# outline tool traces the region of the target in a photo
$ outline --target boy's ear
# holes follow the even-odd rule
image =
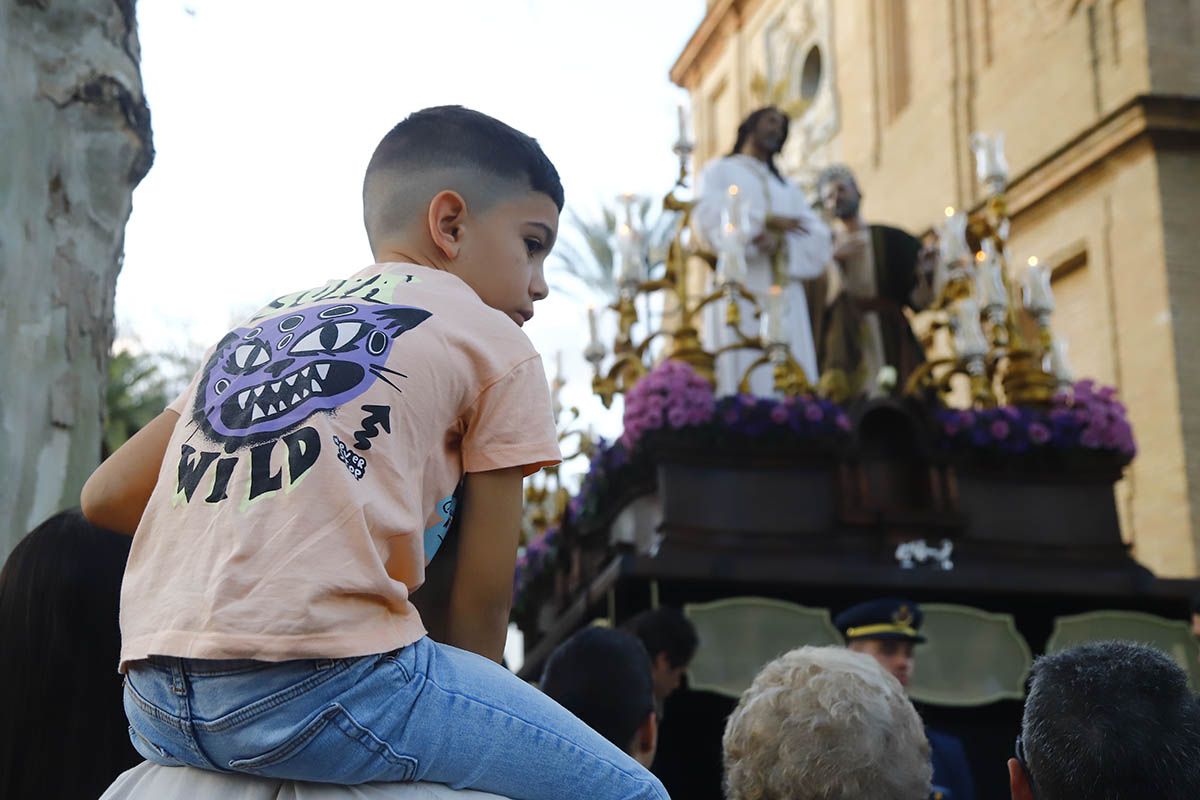
[[[458,255],[461,247],[462,227],[466,218],[466,204],[462,196],[452,190],[441,190],[429,203],[427,223],[430,235],[436,247],[449,259],[454,260]]]

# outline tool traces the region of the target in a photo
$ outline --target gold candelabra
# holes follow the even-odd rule
[[[687,185],[689,159],[694,145],[687,139],[681,115],[680,138],[673,148],[680,165],[677,182],[662,200],[663,212],[677,215],[671,240],[667,249],[661,278],[648,279],[642,242],[632,220],[632,195],[625,195],[625,220],[617,228],[620,281],[616,299],[608,308],[617,313],[617,331],[612,348],[613,359],[606,369],[602,366],[609,353],[598,337],[594,308],[588,310],[591,339],[584,355],[594,368],[593,390],[609,408],[614,396],[628,391],[647,373],[651,344],[665,336],[671,341],[665,357],[687,363],[706,380],[715,383],[715,361],[725,354],[739,350],[757,351],[761,354],[743,373],[738,390],[748,393],[751,373],[760,366],[771,365],[775,390],[790,396],[813,391],[782,334],[782,289],[774,285],[766,312],[774,335],[746,335],[742,330],[741,299],[749,302],[757,318],[765,312],[759,298],[744,285],[745,222],[739,219],[738,187],[729,186],[731,199],[723,220],[722,252],[716,262],[719,280],[718,288],[698,298],[689,295],[689,267],[695,259],[713,265],[712,256],[689,242],[690,220],[697,201],[680,199],[675,192]],[[634,328],[639,321],[636,298],[662,292],[673,303],[677,323],[669,329],[664,323],[635,342]],[[733,341],[712,351],[704,348],[697,326],[702,310],[725,299],[725,322]]]
[[[930,338],[938,330],[949,330],[954,356],[928,361],[910,375],[904,393],[916,396],[934,391],[946,399],[952,394],[952,379],[956,374],[968,377],[972,406],[989,407],[1002,402],[1020,405],[1044,405],[1071,382],[1063,345],[1053,335],[1050,322],[1055,307],[1048,270],[1031,257],[1019,288],[1010,268],[1008,237],[1010,226],[1006,202],[1007,166],[1004,159],[1002,134],[988,135],[976,132],[971,139],[979,179],[987,186],[988,196],[981,210],[971,215],[948,208],[939,238],[939,296],[929,311],[933,316]],[[1022,331],[1022,311],[1037,323],[1037,339],[1030,342]]]
[[[562,481],[560,470],[561,465],[581,456],[589,458],[594,454],[596,446],[593,431],[578,426],[581,413],[576,405],[565,409],[568,416],[564,421],[560,396],[564,383],[560,362],[557,374],[551,385],[551,390],[558,440],[562,454],[562,464],[544,468],[526,480],[524,491],[524,518],[522,538],[522,545],[544,533],[550,526],[563,517],[570,499],[570,494]],[[564,446],[573,441],[573,452]]]

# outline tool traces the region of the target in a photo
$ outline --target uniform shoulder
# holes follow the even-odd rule
[[[949,733],[931,728],[927,726],[925,730],[927,738],[932,748],[946,755],[965,753],[965,749],[961,740],[957,737]]]

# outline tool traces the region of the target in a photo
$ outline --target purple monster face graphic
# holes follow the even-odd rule
[[[415,307],[341,303],[304,308],[259,321],[257,327],[236,329],[223,338],[206,366],[197,393],[193,417],[213,440],[223,443],[228,453],[242,446],[278,438],[318,411],[331,411],[365,392],[378,378],[392,384],[383,373],[399,374],[385,366],[394,339],[431,316],[430,312]]]

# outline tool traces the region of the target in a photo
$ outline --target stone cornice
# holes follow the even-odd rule
[[[669,75],[673,83],[685,89],[694,89],[704,71],[702,65],[720,53],[728,38],[730,27],[735,29],[761,4],[762,0],[717,0],[709,6],[704,17],[670,70]]]
[[[1014,217],[1049,196],[1075,178],[1125,146],[1145,136],[1165,145],[1179,144],[1200,148],[1200,97],[1141,95],[1133,98],[1104,117],[1033,166],[1014,178],[1007,191],[1008,211]]]

